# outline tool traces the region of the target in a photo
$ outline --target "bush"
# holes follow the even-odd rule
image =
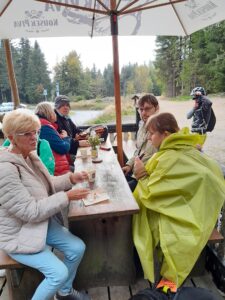
[[[80,95],[76,97],[76,102],[78,102],[84,99],[84,97]]]

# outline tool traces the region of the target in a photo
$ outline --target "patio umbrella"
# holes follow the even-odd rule
[[[73,36],[101,36],[112,35],[115,102],[116,110],[116,119],[118,150],[118,158],[121,165],[123,165],[122,144],[121,107],[120,90],[119,61],[118,50],[118,35],[166,35],[185,36],[212,24],[216,23],[225,19],[225,0],[120,0],[12,0],[0,0],[0,38],[5,39],[17,38]]]

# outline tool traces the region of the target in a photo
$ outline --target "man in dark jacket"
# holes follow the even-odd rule
[[[212,102],[204,95],[206,95],[205,90],[203,87],[197,87],[192,90],[191,94],[192,98],[195,102],[194,106],[191,111],[188,112],[187,117],[189,119],[193,117],[191,128],[191,132],[196,132],[202,134],[206,133],[210,118],[211,114],[211,110]]]
[[[67,96],[61,95],[60,95],[55,98],[55,112],[56,112],[58,129],[57,129],[60,134],[64,131],[66,131],[68,135],[71,139],[70,144],[70,148],[69,153],[73,155],[76,155],[78,147],[85,147],[89,146],[89,144],[87,140],[80,140],[80,135],[82,131],[75,125],[69,116],[70,106],[70,100]]]

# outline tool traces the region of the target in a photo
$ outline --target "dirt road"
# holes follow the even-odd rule
[[[209,97],[213,102],[213,107],[217,120],[216,125],[212,133],[207,133],[207,138],[203,149],[205,153],[206,153],[215,159],[221,164],[225,166],[225,132],[224,134],[225,128],[225,98],[213,97]],[[180,127],[188,126],[190,129],[191,120],[187,120],[186,117],[187,112],[192,108],[193,104],[193,100],[179,102],[173,101],[169,101],[159,97],[160,109],[161,112],[170,112],[175,115],[177,120]]]

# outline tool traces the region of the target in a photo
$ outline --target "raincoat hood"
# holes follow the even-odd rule
[[[206,135],[192,134],[190,133],[189,128],[185,127],[184,128],[179,131],[179,132],[169,135],[162,143],[159,150],[165,150],[170,149],[177,150],[186,148],[191,147],[196,147],[196,145],[204,146],[203,145],[206,139]]]

